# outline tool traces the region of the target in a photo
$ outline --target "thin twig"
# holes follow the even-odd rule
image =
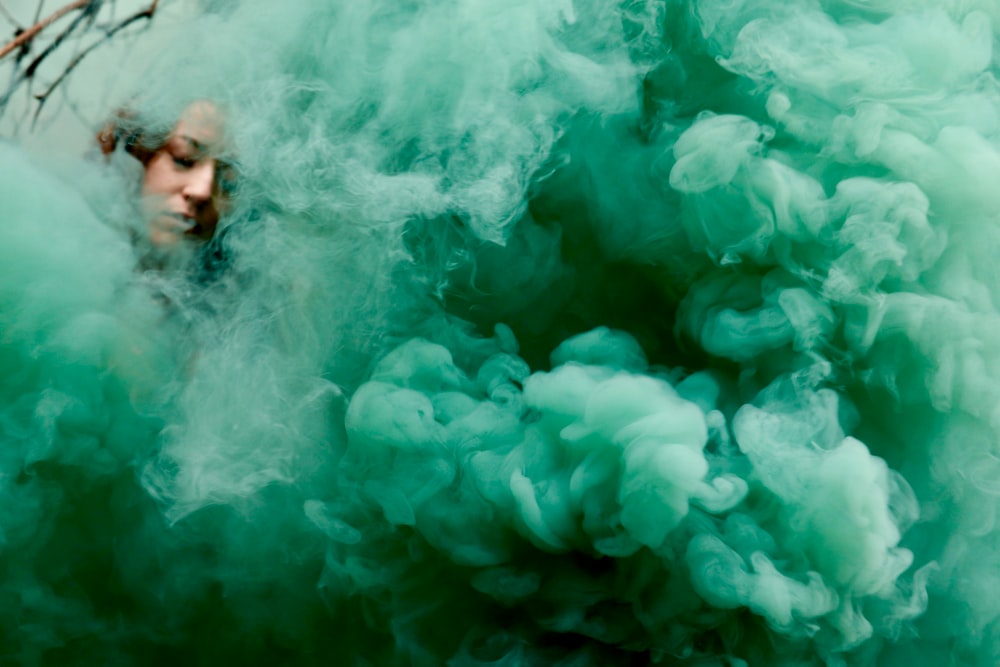
[[[139,11],[124,19],[106,31],[104,35],[75,56],[64,69],[57,79],[50,85],[44,93],[36,94],[35,97],[39,102],[33,117],[32,126],[33,128],[45,103],[52,93],[61,83],[79,64],[84,58],[98,46],[109,40],[116,34],[133,23],[142,19],[151,20],[156,12],[159,0],[153,0],[150,6],[143,10]]]
[[[2,58],[17,48],[31,40],[42,30],[52,23],[70,12],[84,7],[94,1],[92,0],[77,0],[57,10],[52,14],[21,32],[10,42],[0,49],[0,58]]]
[[[25,76],[28,78],[32,77],[37,69],[45,59],[59,47],[65,39],[71,35],[83,21],[93,22],[93,11],[99,7],[101,0],[90,0],[84,5],[83,11],[76,16],[67,28],[62,31],[39,55],[35,57],[25,70]]]

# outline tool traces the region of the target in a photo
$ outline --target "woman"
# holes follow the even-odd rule
[[[214,238],[220,217],[227,210],[232,188],[232,169],[221,157],[224,150],[222,113],[212,102],[198,101],[188,106],[169,134],[164,137],[149,133],[136,126],[135,119],[125,111],[97,135],[103,153],[109,156],[123,139],[124,149],[142,163],[144,170],[141,191],[149,244],[161,252],[173,250],[181,241],[204,243]]]

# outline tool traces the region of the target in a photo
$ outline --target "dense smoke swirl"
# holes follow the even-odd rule
[[[238,183],[219,239],[227,261],[212,271],[139,272],[127,232],[136,214],[129,167],[43,158],[0,144],[0,662],[15,664],[110,664],[727,665],[995,665],[1000,655],[1000,543],[995,529],[1000,502],[1000,271],[1000,102],[997,4],[986,0],[477,0],[272,3],[205,1],[125,105],[150,128],[167,128],[192,101],[210,100],[222,110]]]

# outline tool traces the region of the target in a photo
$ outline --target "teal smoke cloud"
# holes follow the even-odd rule
[[[0,149],[0,654],[10,664],[140,664],[699,665],[995,665],[1000,653],[1000,590],[999,331],[1000,93],[995,45],[1000,12],[993,2],[727,0],[299,2],[292,6],[251,0],[207,2],[124,105],[148,128],[166,130],[192,100],[211,99],[224,111],[229,154],[239,174],[232,210],[223,222],[221,267],[183,256],[170,271],[139,271],[135,244],[137,167],[126,154],[104,163],[65,158],[58,165],[5,143]]]

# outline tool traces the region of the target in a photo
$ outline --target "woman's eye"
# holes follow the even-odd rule
[[[180,156],[174,155],[173,160],[174,164],[179,167],[185,169],[189,169],[195,166],[196,162],[196,159]]]

